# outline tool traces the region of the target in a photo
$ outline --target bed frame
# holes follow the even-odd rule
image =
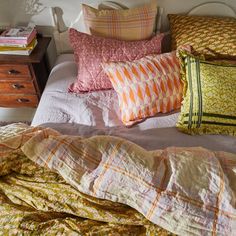
[[[56,46],[57,52],[58,55],[64,53],[71,52],[72,50],[69,43],[67,30],[68,28],[65,24],[62,17],[63,13],[62,9],[58,7],[52,7],[52,12],[55,28],[54,32],[53,34]],[[128,7],[118,2],[108,1],[104,1],[98,4],[94,3],[95,4],[89,4],[93,7],[100,9],[107,9],[111,10],[118,9],[128,9]],[[69,27],[71,27],[75,28],[79,31],[81,32],[88,33],[86,29],[84,24],[82,11],[81,11],[76,19]],[[163,9],[162,8],[158,8],[158,13],[156,22],[157,22],[155,29],[155,33],[160,32],[161,26],[161,17],[163,13]]]
[[[58,7],[52,7],[52,12],[55,28],[53,35],[54,37],[57,53],[58,55],[64,53],[71,53],[72,51],[69,41],[68,34],[68,28],[65,24],[62,17],[63,13],[62,9]],[[224,3],[218,2],[209,2],[198,5],[190,10],[188,13],[190,15],[204,15],[219,16],[236,17],[236,12],[228,5]],[[90,5],[99,9],[128,9],[128,7],[122,4],[117,0],[116,2],[112,1],[105,1],[101,2],[97,0],[97,3]],[[82,10],[76,19],[69,27],[73,27],[82,32],[87,33],[84,23],[83,19]],[[158,8],[157,22],[156,27],[156,32],[160,32],[162,20],[164,9],[162,8]],[[165,48],[169,48],[166,45]],[[211,9],[211,11],[208,10]]]

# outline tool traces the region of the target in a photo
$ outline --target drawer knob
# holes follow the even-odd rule
[[[12,69],[8,71],[8,74],[11,75],[16,75],[20,74],[20,71],[19,71]]]
[[[15,89],[23,89],[24,87],[24,85],[18,84],[14,84],[11,86]]]
[[[20,103],[27,103],[31,101],[29,99],[21,98],[16,100]]]

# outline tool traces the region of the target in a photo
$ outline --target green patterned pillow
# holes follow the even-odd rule
[[[185,83],[185,89],[181,112],[177,126],[180,131],[191,134],[228,134],[236,136],[236,64],[215,63],[202,60],[193,56],[182,53],[183,71],[183,79]]]

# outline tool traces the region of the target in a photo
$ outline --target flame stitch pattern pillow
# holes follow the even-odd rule
[[[176,50],[183,45],[191,45],[193,49],[193,53],[196,55],[204,55],[208,59],[226,58],[227,59],[236,59],[236,18],[224,17],[198,16],[192,16],[175,14],[168,15],[170,21],[170,25],[172,42],[172,50]]]
[[[145,119],[156,115],[159,113],[166,113],[180,109],[182,98],[182,83],[180,77],[180,65],[175,52],[168,53],[159,55],[150,55],[138,60],[131,62],[112,62],[103,64],[103,68],[109,77],[114,88],[118,95],[120,109],[121,111],[121,120],[127,127]]]

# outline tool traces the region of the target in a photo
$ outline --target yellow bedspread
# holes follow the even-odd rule
[[[0,128],[0,235],[102,235],[172,235],[171,233],[151,223],[135,210],[125,205],[105,200],[101,200],[84,194],[77,190],[69,184],[58,174],[51,171],[47,168],[40,167],[25,156],[21,150],[22,146],[41,129],[39,128],[31,128],[22,124],[17,124]],[[54,135],[59,135],[55,131]],[[50,131],[52,135],[54,131]]]
[[[0,234],[7,235],[25,234],[44,235],[169,235],[168,231],[180,235],[236,235],[236,155],[223,152],[214,152],[200,147],[184,148],[169,147],[163,150],[148,151],[133,143],[116,137],[106,136],[96,136],[88,138],[62,135],[56,131],[46,128],[34,128],[19,124],[0,128]]]

